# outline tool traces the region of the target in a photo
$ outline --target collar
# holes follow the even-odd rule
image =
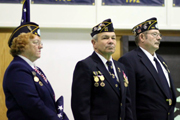
[[[35,64],[32,62],[27,58],[21,55],[18,55],[18,56],[28,63],[33,69],[35,68]]]
[[[141,47],[140,48],[146,55],[150,60],[150,61],[154,61],[154,57],[156,57],[158,60],[156,53],[154,53],[154,56],[152,55],[147,51]]]
[[[104,64],[106,65],[107,60],[101,55],[99,53],[95,52]],[[111,60],[113,63],[112,55],[110,58],[110,62]]]

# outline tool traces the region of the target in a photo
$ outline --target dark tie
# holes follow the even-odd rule
[[[160,65],[160,64],[156,58],[154,56],[154,61],[155,61],[158,72],[158,75],[160,80],[162,84],[164,89],[170,98],[171,96],[170,87],[169,86],[166,78]]]
[[[108,65],[108,69],[114,83],[116,88],[118,88],[119,91],[120,85],[119,87],[119,82],[118,82],[113,69],[112,62],[113,61],[107,61],[106,64]]]

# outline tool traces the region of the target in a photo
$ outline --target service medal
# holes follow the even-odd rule
[[[128,85],[125,81],[124,83],[124,86],[127,87],[128,87]]]
[[[94,76],[94,80],[95,82],[99,82],[99,78],[96,76]]]
[[[105,81],[103,80],[105,79],[103,75],[100,75],[99,77],[101,81]]]
[[[124,72],[123,70],[124,83],[124,86],[127,87],[128,87],[129,81],[128,83],[128,79],[125,73]]]
[[[35,82],[39,82],[39,78],[36,76],[34,76],[34,80]]]
[[[129,84],[128,80],[126,79],[128,78],[123,79],[125,80],[125,83]]]
[[[39,82],[39,85],[42,86],[43,86],[43,84],[40,80]]]
[[[99,86],[99,83],[94,83],[94,86],[97,87]]]
[[[125,87],[128,87],[129,82],[128,81],[126,77],[124,80],[124,83]]]
[[[103,83],[102,81],[100,84],[101,87],[104,87],[105,85],[104,81]]]

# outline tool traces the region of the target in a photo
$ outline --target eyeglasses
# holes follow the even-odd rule
[[[146,34],[150,34],[154,37],[157,38],[158,36],[162,37],[162,34],[160,33],[155,33],[157,32],[153,33],[144,33]]]
[[[43,43],[37,40],[33,41],[32,42],[32,43],[38,46],[41,46],[39,45],[43,46]]]

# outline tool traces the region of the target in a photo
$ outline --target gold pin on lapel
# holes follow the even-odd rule
[[[118,67],[119,74],[121,72],[120,68]]]
[[[43,84],[40,80],[39,82],[39,85],[42,86],[43,86]]]
[[[172,104],[172,100],[170,99],[166,99],[166,100],[169,104],[170,107]]]
[[[168,67],[164,61],[163,63],[166,67],[167,70],[170,74],[170,69],[169,71]]]
[[[39,82],[39,78],[36,76],[34,76],[34,80],[35,82]]]
[[[36,72],[34,71],[32,71],[33,76],[36,76]]]
[[[35,82],[39,82],[39,78],[36,76],[36,72],[34,71],[32,71],[33,77],[34,75],[34,80]]]

